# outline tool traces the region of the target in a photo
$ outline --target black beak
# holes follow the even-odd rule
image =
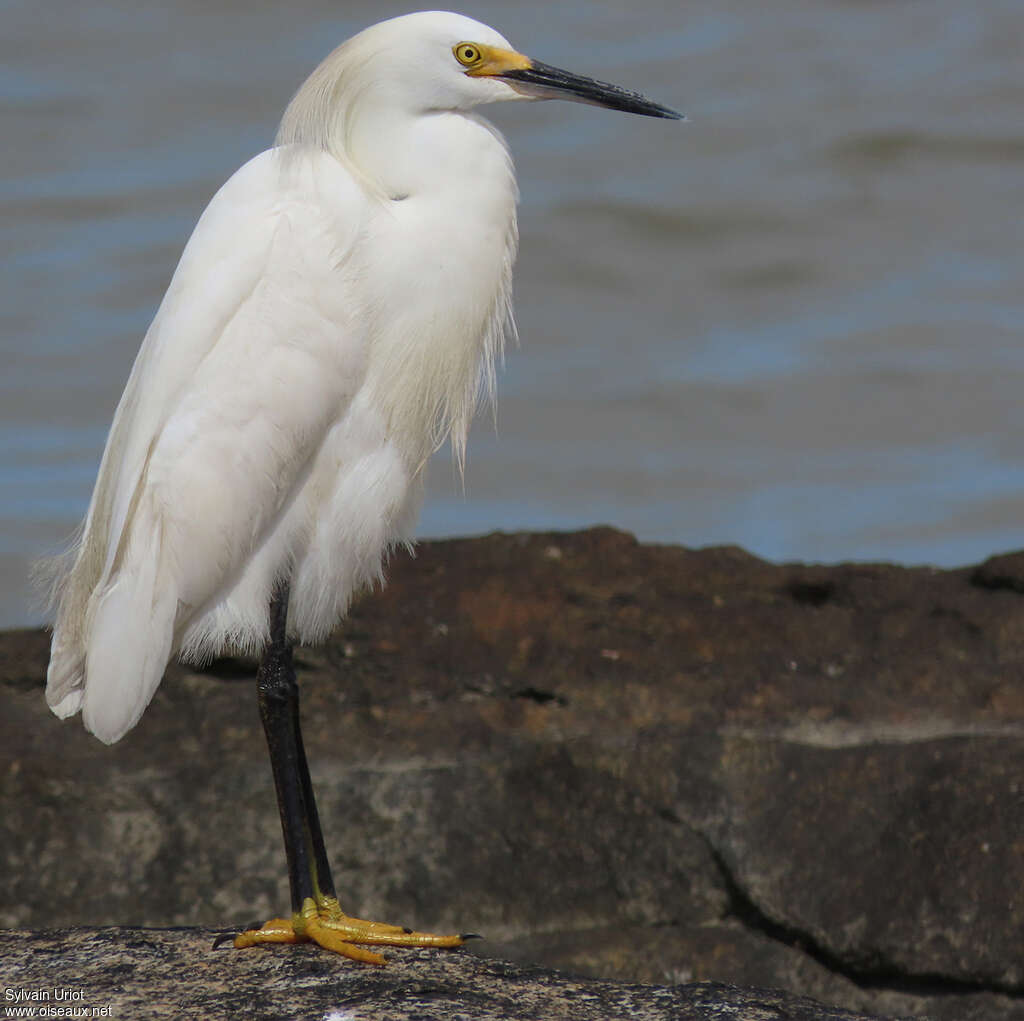
[[[532,61],[529,68],[507,71],[496,76],[506,81],[520,92],[540,98],[562,98],[641,115],[667,119],[684,120],[684,115],[650,100],[641,94],[553,67],[537,61]]]

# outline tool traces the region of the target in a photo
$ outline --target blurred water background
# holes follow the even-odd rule
[[[464,494],[445,452],[434,463],[421,536],[612,523],[647,539],[687,544],[736,543],[772,559],[883,559],[951,566],[1024,545],[1024,10],[1021,0],[820,0],[519,4],[490,1],[461,6],[542,60],[635,88],[690,115],[685,126],[566,104],[511,104],[490,111],[516,156],[522,196],[517,303],[521,340],[501,377],[497,435],[484,415],[473,432]],[[405,3],[103,0],[0,0],[0,260],[0,626],[34,622],[25,572],[29,560],[60,545],[85,511],[108,425],[137,348],[195,221],[219,183],[273,138],[277,119],[296,86],[330,48],[365,25],[409,9]]]

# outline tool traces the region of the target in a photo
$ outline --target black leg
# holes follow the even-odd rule
[[[289,587],[283,583],[276,590],[270,606],[270,635],[257,674],[260,711],[270,753],[288,864],[294,918],[269,920],[265,925],[234,934],[234,947],[241,949],[267,943],[292,943],[310,941],[352,959],[375,965],[385,964],[384,957],[365,948],[364,944],[415,947],[457,947],[471,935],[438,935],[346,916],[337,902],[323,840],[300,729],[297,685],[286,627]],[[218,946],[225,938],[223,934],[213,944]]]
[[[278,587],[270,606],[270,639],[265,649],[257,674],[260,713],[267,741],[275,783],[287,858],[293,912],[299,912],[305,900],[318,894],[334,895],[334,888],[326,855],[300,731],[298,697],[291,647],[287,640],[286,625],[289,588],[286,583]]]
[[[306,823],[312,852],[317,892],[326,896],[337,897],[323,839],[315,798],[310,777],[300,728],[297,687],[294,703],[293,723],[303,801],[306,812]]]

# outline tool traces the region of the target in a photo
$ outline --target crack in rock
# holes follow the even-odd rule
[[[720,850],[706,832],[696,829],[696,833],[703,839],[721,875],[729,900],[728,913],[748,929],[804,954],[829,971],[844,978],[865,991],[893,992],[918,996],[942,996],[975,993],[993,993],[1024,1001],[1024,986],[957,979],[943,974],[912,974],[881,963],[875,968],[859,968],[821,944],[814,936],[798,927],[773,919],[759,906],[742,886]],[[677,817],[675,821],[688,825]]]

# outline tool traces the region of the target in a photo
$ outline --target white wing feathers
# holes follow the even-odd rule
[[[58,571],[55,589],[58,604],[46,698],[59,717],[83,710],[85,726],[104,742],[113,743],[137,722],[158,686],[167,662],[191,617],[223,596],[244,565],[285,514],[324,436],[345,410],[365,371],[365,338],[356,332],[355,292],[349,255],[360,227],[353,183],[339,164],[321,153],[283,159],[274,150],[249,161],[216,195],[197,226],[137,358],[113,422],[81,540]]]
[[[137,723],[159,685],[171,653],[176,602],[174,587],[163,576],[165,565],[163,542],[156,539],[160,556],[153,556],[154,550],[127,549],[122,568],[111,583],[97,590],[88,609],[88,642],[82,689],[80,695],[85,727],[106,743],[114,742]],[[153,508],[147,507],[140,512],[132,546],[143,540]]]

